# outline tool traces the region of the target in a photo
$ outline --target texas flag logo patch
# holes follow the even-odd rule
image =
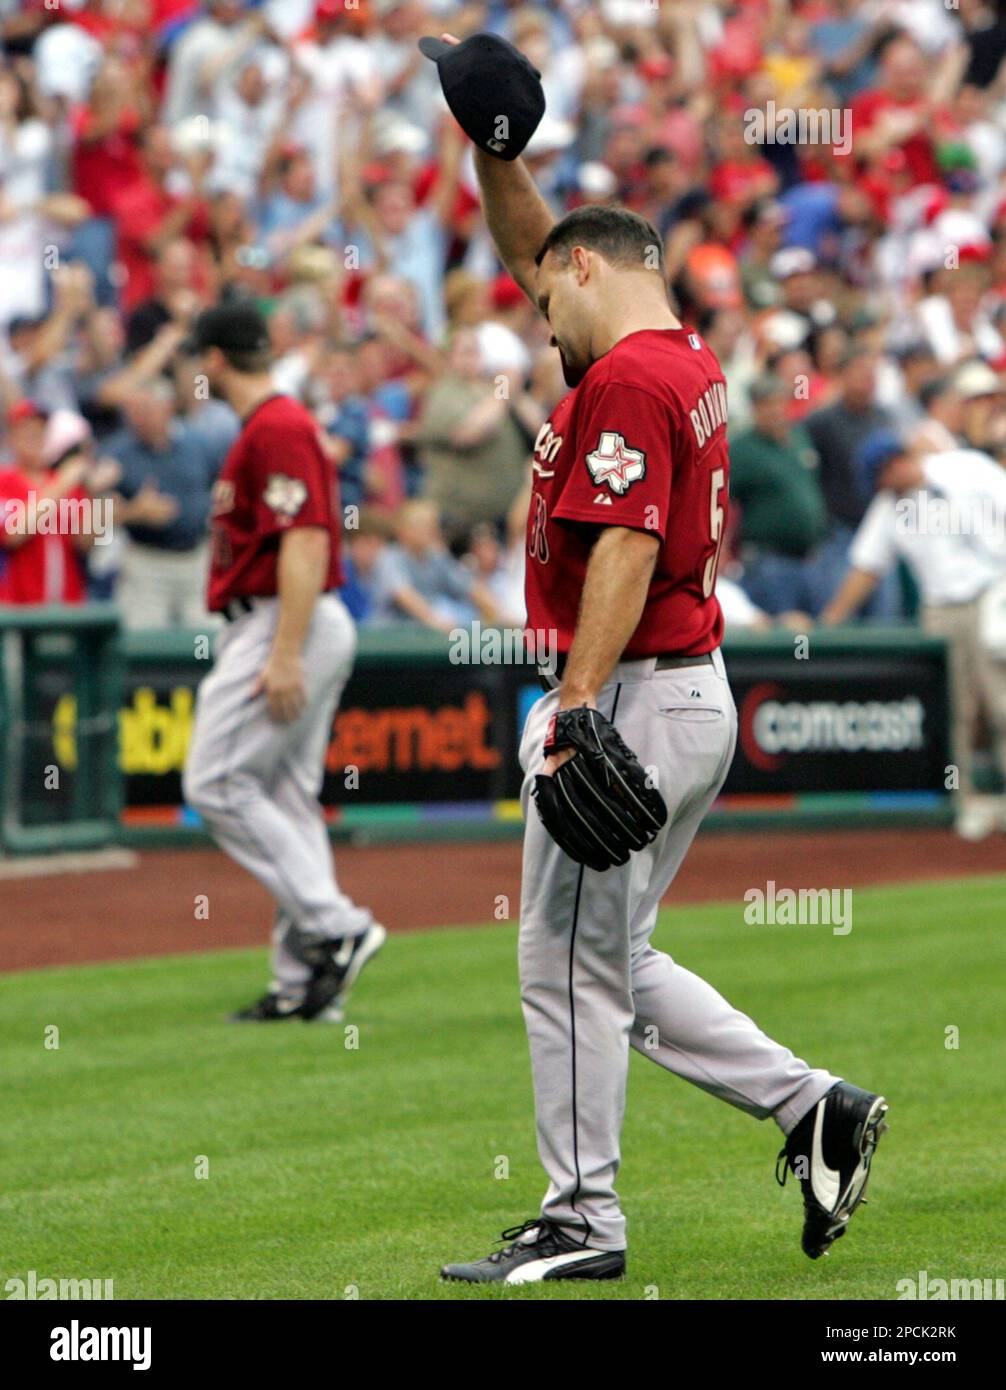
[[[628,447],[623,436],[613,431],[603,431],[596,449],[587,455],[585,461],[595,485],[605,484],[618,496],[624,495],[632,484],[645,476],[645,452]]]
[[[266,504],[277,516],[281,521],[291,521],[300,511],[308,495],[307,487],[302,479],[281,474],[270,474],[262,497]]]

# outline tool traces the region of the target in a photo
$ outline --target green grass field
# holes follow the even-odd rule
[[[1006,879],[995,878],[855,892],[853,932],[840,938],[825,927],[749,927],[736,902],[665,913],[655,940],[801,1054],[888,1096],[892,1109],[865,1208],[828,1259],[810,1263],[799,1250],[799,1185],[780,1190],[772,1177],[780,1132],[707,1097],[638,1056],[632,1057],[620,1189],[630,1224],[629,1276],[622,1284],[533,1286],[505,1292],[438,1283],[440,1262],[485,1254],[500,1229],[533,1215],[544,1186],[533,1143],[529,1068],[517,994],[513,925],[395,935],[362,980],[346,1021],[359,1029],[358,1048],[349,1048],[343,1026],[234,1027],[223,1017],[262,987],[264,952],[243,951],[0,976],[0,1051],[3,1079],[0,1283],[13,1276],[114,1278],[116,1298],[894,1298],[900,1277],[992,1278],[1004,1276],[1002,923],[1006,920]],[[59,1050],[43,1046],[48,1025],[59,1027]],[[945,1047],[946,1028],[960,1028],[959,1049]],[[199,1155],[208,1158],[208,1178],[194,1176]],[[510,1175],[495,1176],[500,1155]]]

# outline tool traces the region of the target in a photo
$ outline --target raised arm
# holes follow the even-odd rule
[[[474,158],[483,211],[487,225],[501,259],[511,275],[536,307],[535,280],[535,257],[555,221],[553,214],[538,190],[523,160],[505,161],[492,157],[476,146]],[[456,44],[461,42],[454,36],[445,32],[441,37],[447,43]]]
[[[510,162],[497,159],[476,148],[475,161],[484,216],[500,257],[510,274],[536,307],[535,280],[535,258],[556,219],[538,190],[522,158]]]

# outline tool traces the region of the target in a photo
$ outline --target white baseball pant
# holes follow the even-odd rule
[[[285,988],[303,985],[311,971],[282,944],[289,924],[334,938],[362,934],[372,922],[372,913],[355,905],[338,887],[328,835],[318,799],[334,714],[353,665],[356,642],[353,621],[339,597],[325,594],[317,601],[303,651],[307,696],[306,709],[296,721],[280,724],[269,717],[264,696],[250,694],[269,653],[277,622],[277,599],[252,599],[252,609],[225,628],[217,639],[214,668],[199,687],[194,726],[183,782],[185,800],[202,816],[218,845],[266,886],[278,905],[273,937],[274,985]]]
[[[615,1189],[630,1044],[666,1069],[759,1118],[773,1116],[787,1133],[838,1079],[825,1071],[812,1069],[729,1004],[710,985],[649,944],[660,902],[728,773],[736,742],[737,714],[719,651],[711,664],[657,671],[654,659],[619,663],[597,702],[654,778],[668,806],[668,823],[648,848],[631,855],[627,864],[601,873],[576,864],[551,840],[530,800],[534,774],[543,770],[546,727],[559,702],[553,690],[532,706],[521,742],[525,831],[519,949],[522,1002],[531,1053],[539,1153],[550,1182],[541,1212],[597,1249],[623,1250],[626,1225]]]

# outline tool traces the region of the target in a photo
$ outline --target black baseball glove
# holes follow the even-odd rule
[[[547,755],[572,746],[576,751],[552,776],[537,774],[533,793],[540,818],[552,838],[571,859],[599,871],[628,862],[629,854],[650,844],[667,820],[667,808],[659,791],[647,784],[647,775],[635,754],[624,742],[611,722],[596,709],[584,707],[561,711],[552,717],[544,746]]]

